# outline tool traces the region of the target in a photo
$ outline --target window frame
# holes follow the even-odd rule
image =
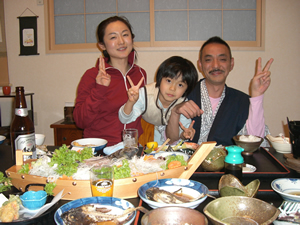
[[[97,43],[64,44],[55,44],[54,2],[54,0],[46,0],[46,4],[44,4],[45,16],[46,38],[46,53],[63,53],[86,52],[100,52]],[[170,50],[168,51],[176,50],[176,51],[180,50],[184,51],[195,50],[199,50],[199,47],[206,41],[155,41],[154,12],[155,14],[154,5],[154,0],[149,0],[150,4],[150,42],[134,42],[135,48],[139,49],[139,51],[161,51]],[[265,0],[256,0],[256,41],[225,41],[230,45],[233,50],[252,50],[250,51],[264,50],[264,42],[265,38],[264,35],[265,26],[264,28],[265,20]],[[222,9],[222,12],[228,10],[233,10],[231,9]],[[208,9],[204,9],[207,11]]]

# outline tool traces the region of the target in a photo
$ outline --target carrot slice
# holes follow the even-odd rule
[[[169,169],[173,169],[181,166],[181,162],[179,161],[173,161],[169,163],[168,166]]]

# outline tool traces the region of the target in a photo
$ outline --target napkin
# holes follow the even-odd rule
[[[115,152],[119,150],[124,148],[124,144],[125,143],[121,142],[117,144],[112,146],[106,147],[103,149],[103,152],[107,155],[113,154]]]

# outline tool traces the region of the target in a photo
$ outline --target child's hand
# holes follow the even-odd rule
[[[194,130],[193,126],[195,122],[194,119],[188,128],[185,128],[181,122],[179,122],[179,124],[181,128],[183,131],[180,136],[182,140],[188,139],[192,140],[195,134],[195,128]]]
[[[128,75],[127,78],[131,86],[130,90],[129,88],[127,95],[128,93],[128,99],[130,102],[134,102],[134,103],[138,100],[139,96],[139,89],[144,79],[143,76],[137,85],[134,85],[134,84]]]
[[[110,75],[106,73],[105,66],[104,58],[101,55],[99,58],[99,70],[98,74],[96,78],[96,83],[104,86],[109,86],[111,81],[111,77]]]

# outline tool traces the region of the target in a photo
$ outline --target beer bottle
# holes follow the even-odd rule
[[[33,122],[28,115],[28,111],[25,98],[24,91],[24,87],[16,87],[15,108],[15,115],[12,121],[10,129],[10,133],[12,153],[12,158],[15,162],[16,158],[16,150],[18,149],[24,152],[31,152],[33,155],[24,155],[23,158],[24,161],[31,158],[36,159],[35,135],[35,130]]]

